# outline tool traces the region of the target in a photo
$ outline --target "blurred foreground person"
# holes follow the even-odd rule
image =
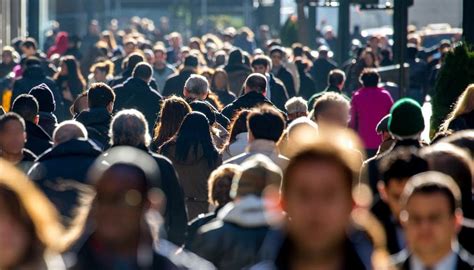
[[[405,188],[401,200],[402,207],[401,218],[406,236],[408,248],[396,257],[395,261],[401,269],[424,269],[463,270],[473,269],[473,259],[471,255],[455,244],[462,221],[461,198],[461,193],[457,185],[452,178],[444,174],[436,172],[426,172],[412,177]]]
[[[278,190],[281,183],[282,175],[281,169],[268,158],[260,154],[247,159],[241,166],[240,170],[234,177],[230,194],[235,201],[224,206],[217,215],[216,219],[200,228],[194,242],[191,247],[197,254],[210,261],[219,269],[239,269],[257,262],[260,248],[272,226],[279,221],[279,215],[272,216],[270,212],[266,211],[263,195],[265,188],[272,186]]]
[[[62,226],[55,208],[27,177],[5,161],[0,159],[0,166],[1,170],[0,181],[0,269],[20,269],[59,270],[67,269],[64,261],[59,254],[69,247],[80,236],[87,213],[78,215],[74,226],[67,231]]]

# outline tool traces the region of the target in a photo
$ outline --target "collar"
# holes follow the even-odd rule
[[[435,270],[456,269],[457,261],[458,260],[457,255],[454,251],[452,251],[442,259],[435,265],[430,267],[430,269]],[[410,269],[415,270],[424,270],[428,267],[415,255],[412,255],[410,262]]]
[[[261,139],[256,139],[246,147],[246,152],[251,153],[264,153],[279,154],[277,147],[275,142],[269,140]]]

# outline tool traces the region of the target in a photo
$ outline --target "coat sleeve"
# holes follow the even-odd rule
[[[163,191],[166,196],[166,207],[164,216],[165,218],[165,229],[169,240],[179,246],[183,244],[187,225],[187,216],[185,208],[184,194],[178,181],[178,177],[175,169],[171,162],[168,159],[162,158],[159,163],[162,176],[162,187]]]
[[[351,102],[350,115],[351,117],[349,127],[357,131],[358,125],[358,114],[357,109],[358,111],[358,107],[357,103],[358,99],[356,95],[354,95]]]

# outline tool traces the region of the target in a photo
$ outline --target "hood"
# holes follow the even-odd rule
[[[92,108],[94,109],[90,109],[87,111],[82,111],[76,118],[76,120],[80,122],[86,126],[100,125],[104,124],[108,126],[110,124],[112,117],[110,113],[104,108]]]
[[[58,123],[57,118],[53,113],[49,112],[47,112],[39,111],[39,121],[40,123],[56,125]]]
[[[87,140],[73,139],[60,144],[48,150],[40,156],[38,157],[38,161],[43,161],[58,158],[76,156],[88,156],[91,158],[95,158],[101,154],[101,151],[94,143]]]
[[[31,122],[25,120],[26,132],[28,136],[38,137],[38,138],[46,140],[51,141],[51,137],[39,126]]]
[[[51,90],[46,83],[41,83],[30,90],[29,94],[33,95],[37,100],[38,101],[39,109],[40,112],[48,112],[46,113],[54,112],[56,108],[56,104],[54,96]]]
[[[272,226],[270,225],[275,224],[282,218],[281,214],[271,213],[265,210],[264,202],[262,198],[253,195],[249,195],[242,198],[236,202],[229,203],[220,210],[217,217],[222,220],[226,222],[235,224],[239,226],[252,228],[255,227]]]

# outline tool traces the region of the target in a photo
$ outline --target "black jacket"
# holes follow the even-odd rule
[[[274,74],[275,76],[276,77],[282,81],[287,91],[289,98],[290,98],[296,95],[294,80],[292,74],[283,66],[282,65],[276,74]]]
[[[282,111],[286,111],[284,106],[287,101],[289,97],[287,90],[282,82],[277,78],[275,78],[271,73],[269,82],[270,88],[271,101],[276,107]]]
[[[164,88],[161,94],[165,97],[173,95],[183,97],[183,91],[186,80],[193,74],[195,73],[193,70],[189,69],[183,69],[183,70],[178,73],[179,74],[172,75],[166,80]]]
[[[315,84],[310,74],[303,70],[299,72],[300,86],[298,94],[300,96],[307,100],[309,100],[311,96],[315,94],[316,92]]]
[[[449,125],[449,128],[455,131],[459,131],[469,129],[474,129],[474,111],[471,111],[471,112],[461,115],[453,120]]]
[[[337,64],[333,61],[329,59],[319,58],[313,62],[313,65],[310,72],[313,79],[315,83],[316,91],[320,91],[324,89],[326,87],[327,83],[327,78],[330,71],[337,68]]]
[[[462,250],[458,252],[457,257],[457,264],[455,269],[449,269],[452,270],[472,270],[474,267],[474,262],[472,256],[473,255],[468,254],[465,250],[461,249]],[[395,269],[406,270],[411,270],[410,263],[411,254],[406,250],[402,250],[401,252],[393,256],[393,260],[394,264],[397,268]]]
[[[399,246],[397,235],[397,227],[402,225],[397,225],[393,218],[393,216],[388,205],[379,198],[377,198],[371,210],[372,212],[379,221],[384,228],[387,244],[387,248],[390,254],[396,254],[401,251],[404,247]]]
[[[58,121],[56,117],[53,113],[43,112],[40,111],[39,114],[39,126],[44,129],[49,136],[52,137],[54,130],[56,127],[58,123]]]
[[[59,93],[57,85],[54,80],[46,76],[44,71],[41,66],[33,65],[34,66],[27,67],[24,71],[22,77],[15,81],[13,85],[12,95],[11,100],[11,105],[13,102],[19,95],[23,94],[27,94],[33,87],[42,84],[40,83],[45,83],[53,93],[53,95],[58,107],[63,100],[61,95]]]
[[[40,155],[52,146],[51,138],[41,127],[29,121],[25,121],[26,127],[27,140],[25,146],[25,148],[31,151],[38,156]]]
[[[16,167],[24,173],[27,174],[30,169],[34,164],[34,163],[37,158],[37,157],[34,153],[27,149],[23,149],[23,158],[20,162],[16,164]]]
[[[218,96],[220,102],[225,106],[226,106],[232,102],[236,99],[236,95],[233,93],[227,90],[214,90],[216,91],[212,91]]]
[[[123,72],[122,75],[116,77],[111,80],[108,84],[112,87],[123,84],[126,81],[130,78],[132,77],[132,71],[128,70],[127,70]],[[152,78],[149,84],[154,90],[158,90],[158,88],[155,80]]]
[[[119,111],[125,109],[135,108],[143,113],[148,123],[150,131],[153,130],[157,116],[159,112],[162,98],[160,94],[149,86],[145,81],[137,78],[129,78],[124,84],[116,86],[114,89],[116,97],[114,108],[115,111]]]
[[[273,103],[271,102],[264,96],[260,93],[252,91],[239,97],[233,102],[228,105],[222,110],[222,114],[229,119],[232,119],[235,113],[242,109],[248,109],[264,104],[268,104],[273,106]]]
[[[53,203],[57,208],[66,221],[73,216],[73,212],[78,203],[78,198],[80,191],[76,186],[70,187],[65,190],[61,189],[62,184],[66,184],[66,181],[73,181],[71,183],[77,183],[87,185],[86,179],[88,170],[94,161],[101,153],[100,149],[94,144],[89,141],[83,140],[72,139],[56,146],[47,151],[38,158],[35,164],[29,172],[28,175],[41,189]]]
[[[82,123],[86,128],[88,132],[89,138],[97,144],[102,149],[106,149],[110,146],[109,141],[110,141],[109,132],[110,123],[112,119],[111,114],[104,108],[93,108],[86,111],[84,111],[77,115],[76,120]]]

